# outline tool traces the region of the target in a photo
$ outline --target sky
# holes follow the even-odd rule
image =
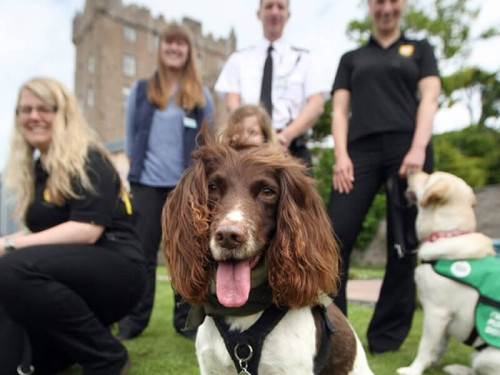
[[[0,92],[0,172],[4,168],[7,156],[9,137],[14,118],[14,113],[18,90],[22,83],[34,76],[41,75],[55,77],[72,90],[74,86],[75,49],[71,40],[72,21],[76,13],[83,11],[85,0],[0,0],[0,70],[2,77],[2,88]],[[291,0],[291,17],[285,29],[284,38],[297,47],[307,48],[321,55],[325,79],[332,83],[341,54],[357,46],[346,37],[345,30],[349,21],[362,18],[365,13],[364,0]],[[161,14],[169,21],[179,21],[186,16],[202,22],[203,34],[211,34],[215,37],[228,37],[232,28],[236,33],[238,49],[250,45],[262,35],[262,28],[256,16],[259,0],[121,0],[126,5],[135,4],[149,8],[154,17]],[[500,38],[486,43],[476,43],[469,63],[494,71],[500,71]],[[434,132],[439,133],[463,127],[470,121],[464,105],[458,104],[452,109],[440,110],[435,120]],[[472,32],[499,24],[500,4],[499,0],[471,0],[481,6],[481,13]],[[431,0],[407,0],[422,3]]]

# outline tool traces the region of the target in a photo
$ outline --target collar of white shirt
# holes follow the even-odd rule
[[[277,40],[272,43],[270,43],[268,39],[262,38],[256,45],[258,49],[264,51],[267,55],[267,50],[270,44],[274,45],[273,46],[273,50],[280,54],[285,50],[287,45],[283,38],[281,38]]]

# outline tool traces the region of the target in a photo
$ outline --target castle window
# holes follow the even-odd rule
[[[136,33],[135,29],[129,26],[124,26],[123,29],[123,34],[124,38],[127,42],[134,43],[136,42]]]
[[[130,77],[134,77],[136,73],[136,62],[134,57],[129,55],[124,55],[123,58],[123,74],[126,76]]]
[[[131,89],[130,86],[126,86],[122,87],[122,105],[125,110],[127,107],[128,101],[130,94]]]
[[[92,88],[89,88],[87,94],[87,104],[89,107],[93,107],[94,103],[94,92]]]
[[[159,47],[159,44],[160,40],[159,35],[155,34],[151,34],[150,37],[150,51],[157,51]]]
[[[88,59],[88,70],[90,73],[94,73],[95,71],[95,59],[93,55],[90,55]]]

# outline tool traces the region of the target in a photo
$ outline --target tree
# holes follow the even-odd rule
[[[486,124],[489,119],[498,118],[500,115],[500,82],[496,73],[491,73],[476,67],[472,67],[460,70],[443,78],[443,90],[448,106],[454,105],[455,101],[453,98],[455,92],[460,91],[467,99],[466,103],[470,116],[470,123],[474,123],[474,118],[478,117],[478,126],[483,129],[486,127]],[[474,116],[474,108],[472,104],[474,95],[479,92],[480,93],[481,105],[481,112],[480,116]]]

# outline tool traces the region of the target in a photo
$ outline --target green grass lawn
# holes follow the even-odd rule
[[[124,342],[129,351],[132,364],[130,375],[192,375],[199,374],[197,366],[193,342],[176,334],[172,325],[173,301],[173,295],[168,281],[159,280],[157,284],[155,307],[150,325],[141,336],[133,340]],[[413,326],[409,336],[399,351],[376,356],[368,355],[368,360],[375,375],[394,375],[396,369],[410,364],[416,354],[422,325],[422,311],[418,310],[415,315]],[[440,365],[427,371],[425,375],[438,375],[445,374],[441,371],[442,365],[454,363],[468,364],[472,350],[460,343],[452,341],[446,355]],[[366,349],[366,331],[372,312],[372,308],[349,304],[349,318]],[[360,269],[354,269],[353,275],[370,278],[376,275],[380,276],[383,272],[378,271],[374,273]],[[78,375],[82,372],[77,365],[59,375]],[[165,275],[164,269],[159,268],[159,274]]]

